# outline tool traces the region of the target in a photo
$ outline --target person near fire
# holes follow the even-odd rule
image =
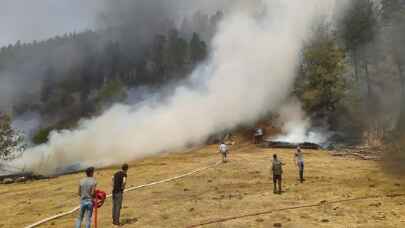
[[[301,183],[304,181],[304,161],[303,152],[300,147],[301,146],[298,146],[295,153],[295,160],[299,173],[299,179]]]
[[[282,177],[283,171],[282,166],[284,165],[281,160],[280,161],[275,153],[273,156],[272,166],[273,182],[273,192],[276,194],[281,194],[282,192]],[[278,186],[278,190],[277,188]]]
[[[86,228],[90,228],[91,226],[93,210],[94,204],[93,206],[94,197],[95,199],[96,180],[94,177],[94,167],[90,167],[86,169],[85,174],[86,172],[86,177],[81,180],[79,185],[78,192],[78,193],[80,197],[80,205],[79,216],[77,219],[76,224],[76,228],[81,228],[82,223],[85,216],[86,216]]]
[[[260,144],[263,140],[264,132],[263,134],[263,129],[261,128],[256,128],[254,134],[254,144]]]
[[[120,214],[122,206],[123,196],[123,195],[125,188],[127,177],[127,172],[129,167],[128,164],[123,164],[121,170],[116,172],[114,175],[112,179],[113,187],[112,196],[113,202],[112,213],[113,225],[116,226],[120,226]]]
[[[219,146],[219,151],[222,156],[222,160],[225,164],[228,160],[228,155],[229,151],[228,146],[224,143],[226,142],[221,142],[221,144]]]

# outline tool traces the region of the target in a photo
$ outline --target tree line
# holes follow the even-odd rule
[[[204,61],[208,54],[208,43],[215,31],[216,25],[223,16],[222,11],[210,16],[199,13],[184,21],[178,30],[175,26],[165,26],[165,30],[154,35],[140,45],[135,45],[138,37],[131,35],[128,39],[126,28],[111,28],[99,31],[88,31],[81,33],[74,33],[40,42],[25,44],[18,42],[14,46],[5,47],[0,50],[0,71],[9,71],[23,74],[29,72],[31,77],[42,75],[40,88],[35,95],[27,94],[30,98],[37,97],[37,102],[16,102],[14,109],[17,114],[30,109],[38,110],[51,120],[55,115],[64,121],[41,130],[37,135],[36,143],[44,142],[50,130],[74,126],[75,122],[82,117],[96,114],[106,105],[125,100],[127,88],[131,88],[144,85],[158,87],[174,81],[183,80],[199,62]],[[338,16],[336,24],[322,18],[313,28],[313,36],[306,41],[301,53],[301,59],[293,94],[300,99],[305,110],[313,120],[347,136],[364,140],[383,142],[405,131],[405,0],[353,0],[343,14]],[[117,38],[110,34],[121,34]]]
[[[302,59],[295,88],[295,93],[302,101],[305,109],[315,120],[320,118],[325,119],[332,130],[343,131],[346,135],[377,144],[396,137],[405,131],[405,76],[403,71],[405,62],[405,0],[383,0],[379,1],[367,0],[356,0],[351,2],[344,14],[339,16],[336,24],[331,24],[322,19],[314,29],[314,36],[306,44],[302,53]]]
[[[179,27],[169,20],[163,21],[159,31],[152,35],[145,35],[135,27],[128,24],[95,31],[86,31],[78,33],[72,33],[54,37],[44,41],[27,43],[18,42],[0,49],[0,77],[10,77],[23,85],[21,91],[12,102],[12,115],[17,116],[28,111],[40,112],[41,116],[47,121],[34,137],[34,143],[44,143],[51,129],[60,129],[73,127],[80,118],[95,115],[113,103],[126,100],[126,91],[131,88],[144,87],[159,87],[183,80],[201,62],[205,60],[208,54],[208,43],[214,33],[215,29],[223,14],[219,11],[212,15],[197,12],[190,18],[185,18]]]

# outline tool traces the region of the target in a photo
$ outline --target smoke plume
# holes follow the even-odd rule
[[[320,12],[325,13],[333,1],[303,0],[280,1],[274,0],[264,0],[251,2],[248,7],[241,7],[236,3],[223,19],[213,40],[210,58],[190,75],[191,84],[197,86],[178,86],[175,90],[173,96],[163,102],[156,103],[151,100],[135,107],[121,104],[117,104],[100,116],[82,121],[78,129],[53,132],[50,137],[49,143],[30,149],[20,162],[28,164],[32,170],[44,174],[55,173],[59,168],[79,163],[83,166],[93,165],[102,166],[114,164],[184,147],[185,145],[201,143],[212,133],[233,128],[241,124],[250,124],[270,111],[276,110],[288,95],[294,79],[303,41],[310,36],[311,24]]]
[[[314,128],[310,118],[306,114],[302,108],[300,102],[296,99],[291,99],[281,106],[278,111],[279,117],[277,122],[281,127],[282,133],[274,138],[272,139],[275,141],[281,141],[293,143],[301,143],[308,142],[315,143],[321,145],[327,142],[328,138],[332,135],[325,127],[321,128]]]
[[[175,28],[175,21],[179,20],[190,12],[194,12],[200,9],[212,12],[221,9],[225,9],[230,5],[228,0],[213,1],[215,0],[196,1],[176,0],[171,1],[161,0],[121,0],[117,1],[105,0],[61,0],[57,1],[47,0],[38,1],[4,0],[0,9],[0,30],[3,34],[0,38],[0,48],[7,50],[6,45],[23,46],[24,53],[17,51],[17,57],[23,62],[13,61],[13,55],[6,54],[2,57],[0,69],[0,111],[11,112],[13,107],[26,103],[35,104],[40,103],[39,96],[43,82],[46,77],[48,66],[58,73],[52,74],[52,80],[56,83],[67,79],[68,71],[84,64],[88,52],[83,51],[83,41],[73,40],[53,45],[48,42],[47,48],[43,48],[37,43],[52,39],[61,39],[67,34],[77,33],[79,34],[88,29],[100,32],[103,37],[98,39],[92,39],[88,46],[96,53],[102,52],[106,41],[120,41],[122,48],[135,49],[141,55],[146,42],[150,42],[156,34],[165,33],[170,29]],[[35,41],[37,44],[30,48],[24,45]],[[174,24],[168,24],[171,19]]]

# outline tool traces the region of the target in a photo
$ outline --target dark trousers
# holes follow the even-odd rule
[[[262,143],[263,139],[263,135],[255,135],[254,138],[254,144],[258,144]]]
[[[305,162],[301,161],[299,162],[298,163],[299,172],[300,182],[302,182],[304,181],[304,163]]]
[[[113,203],[112,212],[113,224],[115,225],[119,225],[120,223],[120,213],[122,205],[123,197],[123,193],[113,193]]]
[[[228,152],[221,152],[223,160],[223,162],[226,162],[227,160]]]
[[[281,193],[282,189],[282,175],[273,175],[273,186],[274,184],[273,191],[275,193]],[[278,186],[278,192],[277,189],[277,184]]]

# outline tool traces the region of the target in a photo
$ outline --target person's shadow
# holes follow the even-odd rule
[[[136,218],[125,218],[127,219],[122,219],[121,225],[124,225],[122,226],[133,224],[137,222],[139,220]]]

